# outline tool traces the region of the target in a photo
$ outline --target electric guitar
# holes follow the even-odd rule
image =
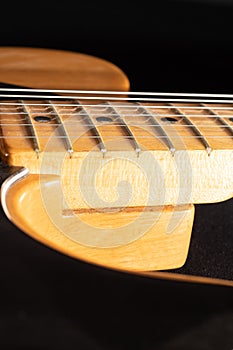
[[[185,264],[189,252],[194,216],[194,204],[215,203],[230,199],[233,193],[232,167],[233,163],[233,108],[231,95],[160,93],[129,92],[129,81],[123,71],[111,63],[99,58],[73,52],[43,49],[1,47],[0,52],[0,136],[1,176],[4,180],[1,187],[1,203],[6,216],[20,229],[38,241],[63,253],[86,262],[124,272],[150,277],[219,284],[233,286],[233,278],[221,279],[212,277],[183,274],[175,272]]]

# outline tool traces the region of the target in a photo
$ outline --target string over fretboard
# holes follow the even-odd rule
[[[209,156],[213,150],[233,148],[233,101],[232,96],[225,97],[218,95],[191,95],[187,94],[181,95],[174,94],[170,96],[166,94],[140,93],[129,93],[130,97],[123,96],[121,92],[106,92],[106,97],[97,92],[95,97],[87,93],[78,91],[71,96],[52,96],[48,99],[46,94],[42,96],[34,95],[41,90],[26,90],[31,93],[30,98],[22,97],[19,90],[11,91],[0,90],[0,95],[1,151],[7,153],[14,142],[14,147],[36,152],[37,156],[42,152],[47,150],[66,151],[71,158],[76,152],[100,150],[103,156],[112,151],[134,151],[138,157],[144,151],[169,151],[173,157],[179,150],[205,150]],[[4,97],[8,94],[8,98]]]

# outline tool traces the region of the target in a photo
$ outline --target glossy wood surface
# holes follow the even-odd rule
[[[134,210],[124,210],[113,213],[75,211],[74,215],[64,213],[62,206],[63,201],[62,194],[59,189],[59,180],[56,176],[36,175],[30,175],[11,186],[7,194],[7,202],[8,214],[16,225],[33,237],[49,246],[69,255],[97,265],[125,270],[137,270],[141,271],[166,269],[182,266],[186,259],[189,245],[194,213],[194,206],[172,207],[156,207],[144,212],[142,207]],[[48,197],[48,203],[44,196],[45,191]],[[168,222],[171,227],[171,232],[168,232]],[[81,232],[84,222],[86,230]],[[96,228],[101,230],[94,234]],[[139,231],[138,235],[134,234],[137,229]],[[104,247],[97,247],[103,243]],[[100,231],[104,232],[104,238]]]
[[[66,89],[99,90],[113,90],[117,88],[121,91],[125,91],[129,89],[129,81],[125,74],[115,65],[103,59],[84,54],[69,51],[22,47],[0,47],[0,82],[17,85],[24,87],[48,89]]]
[[[131,126],[132,135],[143,151],[139,157],[140,165],[132,143],[127,137],[125,129],[115,123],[106,126],[96,122],[95,106],[86,109],[104,143],[108,146],[104,161],[98,145],[95,140],[91,139],[73,141],[83,125],[68,127],[73,112],[67,106],[55,109],[72,142],[73,149],[72,160],[67,152],[67,142],[58,139],[50,143],[50,135],[57,132],[54,119],[41,128],[34,118],[37,114],[44,116],[48,115],[48,109],[28,106],[25,98],[22,103],[31,124],[41,150],[39,156],[31,139],[27,138],[28,132],[20,108],[1,106],[1,132],[6,138],[0,145],[1,156],[9,165],[28,167],[29,175],[8,187],[4,183],[4,208],[9,218],[21,229],[36,239],[68,255],[99,265],[127,271],[141,271],[171,269],[182,266],[187,256],[193,220],[194,210],[193,203],[206,203],[224,200],[232,197],[232,129],[231,110],[216,110],[218,118],[208,118],[216,106],[211,104],[208,111],[195,104],[181,105],[178,112],[185,116],[178,119],[176,110],[170,106],[161,109],[159,105],[151,109],[147,103],[143,107],[144,112],[159,114],[159,121],[175,148],[175,155],[171,153],[171,148],[167,142],[159,140],[160,132],[145,121],[142,127]],[[52,50],[21,48],[0,48],[0,80],[5,83],[36,88],[106,90],[127,91],[129,87],[128,79],[122,71],[112,64],[97,58],[75,53]],[[74,224],[69,222],[69,216],[76,216],[91,228],[98,227],[117,235],[119,226],[125,227],[125,234],[116,246],[105,238],[106,247],[98,247],[98,236],[85,243],[69,233]],[[128,181],[134,190],[133,195],[129,200],[128,188],[117,205],[112,205],[118,199],[117,186],[121,180]],[[102,171],[94,185],[89,183],[92,173],[92,167],[97,170],[103,163],[107,170]],[[117,113],[130,125],[130,121],[125,116],[127,106],[120,108],[111,103]],[[92,195],[96,189],[99,195],[108,205],[104,207],[93,200]],[[187,120],[193,122],[201,133],[203,139],[191,137],[198,135],[194,127],[187,127]],[[147,168],[154,190],[150,193],[146,176],[142,175]],[[134,108],[134,117],[141,121],[141,109]],[[142,229],[142,234],[128,241],[125,236],[135,236],[135,231]],[[178,122],[174,124],[165,119],[168,112]],[[81,130],[82,135],[90,136],[91,132],[85,128]],[[89,192],[84,200],[82,190],[87,188]],[[85,171],[79,179],[76,174],[81,172],[82,166]],[[136,222],[138,226],[126,227],[130,222]],[[193,118],[192,113],[199,113],[199,119]],[[128,161],[119,162],[118,158],[124,158]],[[227,124],[227,128],[223,128],[222,120]],[[149,140],[139,138],[150,135]],[[61,181],[63,194],[59,194]],[[9,138],[17,134],[19,139]],[[149,222],[152,227],[144,229]],[[168,232],[169,225],[173,227],[172,231]],[[108,169],[107,161],[113,166]],[[108,106],[103,113],[109,113]],[[207,140],[211,153],[205,144]],[[90,160],[83,165],[90,154]],[[47,190],[50,195],[43,197]],[[112,210],[120,209],[117,213]],[[88,204],[87,198],[92,200]],[[143,217],[139,218],[143,210]]]

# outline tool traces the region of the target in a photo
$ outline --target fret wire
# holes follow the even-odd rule
[[[164,127],[159,122],[157,118],[149,112],[145,106],[143,106],[139,103],[138,102],[138,107],[139,105],[141,110],[142,109],[145,113],[145,115],[149,116],[153,124],[152,125],[157,128],[158,128],[161,135],[164,136],[167,142],[167,145],[172,155],[173,156],[174,156],[176,149],[170,137],[167,133]]]
[[[141,150],[140,146],[135,137],[130,127],[129,126],[125,121],[124,117],[121,116],[113,106],[109,106],[114,113],[116,113],[113,115],[118,117],[116,118],[119,119],[121,124],[118,125],[124,128],[122,129],[125,129],[130,137],[131,140],[134,146],[137,155],[138,157],[141,151]],[[108,101],[107,104],[108,105],[109,105]]]
[[[32,136],[32,140],[34,148],[35,153],[36,151],[37,158],[39,158],[39,154],[41,151],[39,143],[39,139],[38,139],[34,125],[31,119],[30,112],[26,106],[24,105],[24,101],[22,100],[20,100],[20,103],[23,105],[21,106],[25,114],[25,117],[28,123],[28,127]]]
[[[208,107],[208,111],[210,113],[214,116],[216,116],[218,121],[225,127],[226,127],[228,132],[229,130],[233,136],[233,129],[231,125],[226,121],[218,114],[216,112],[212,111],[212,109]],[[203,107],[207,107],[204,103],[199,104]],[[228,118],[230,117],[228,116],[227,116]]]
[[[53,111],[56,119],[59,126],[59,130],[61,130],[62,135],[63,133],[64,138],[70,158],[71,158],[74,151],[72,145],[72,144],[65,126],[58,112],[56,107],[55,107],[51,101],[48,101],[50,107]]]
[[[207,116],[208,115],[198,114],[188,115],[188,117],[182,113],[180,115],[180,111],[178,109],[181,108],[196,110],[200,109],[200,104],[202,108],[210,113],[209,118],[218,118],[218,120],[222,125],[222,127],[226,127],[230,132],[232,136],[233,134],[233,129],[229,121],[229,123],[223,119],[223,115],[221,116],[214,112],[214,110],[224,110],[231,111],[233,110],[230,106],[228,107],[214,106],[211,109],[203,103],[204,104],[202,104],[199,99],[199,107],[197,106],[175,106],[170,103],[169,104],[169,109],[173,110],[176,112],[176,116],[185,117],[186,119],[186,124],[188,125],[184,125],[182,126],[191,127],[194,131],[194,127],[200,131],[193,123],[189,118],[191,117],[196,118]],[[0,105],[12,106],[16,107],[21,105],[22,109],[28,106],[38,106],[38,110],[40,106],[46,107],[50,107],[51,109],[51,101],[47,104],[43,103],[24,103],[27,102],[22,100],[22,102],[18,103],[0,103]],[[93,107],[93,104],[87,104],[83,105],[80,103],[77,105],[73,103],[71,104],[63,103],[59,103],[60,101],[57,103],[53,104],[54,108],[59,107],[72,107],[74,108],[87,106],[85,107]],[[207,152],[209,156],[211,151],[211,147],[207,147],[208,142],[202,133],[201,134],[201,131],[199,136],[195,137],[201,139],[203,145],[205,140],[207,143],[205,146]],[[121,104],[120,106],[119,102],[117,106],[116,102],[113,107],[113,108],[118,107],[122,107],[129,110],[135,108],[136,102],[135,104],[130,106],[125,104]],[[146,110],[148,107],[148,112],[151,108],[160,109],[167,109],[168,107],[163,104],[162,106],[158,105],[152,105],[146,106]],[[24,125],[31,127],[31,122],[32,114],[42,113],[44,113],[40,111],[38,112],[31,112],[30,110],[29,119],[29,124],[24,123],[26,124]],[[99,104],[95,105],[96,110],[106,107],[106,104]],[[97,139],[100,137],[102,141],[103,142],[102,138],[98,131],[93,121],[92,125],[97,131],[98,132],[97,137],[93,137]],[[159,129],[161,126],[160,124],[156,125],[153,121],[153,125],[151,122],[152,125],[146,124],[148,126],[152,126]],[[167,135],[167,137],[158,137],[166,140],[167,144],[171,138]],[[28,113],[23,113],[19,112],[14,114],[25,114],[25,121],[28,117]],[[168,116],[174,116],[174,114],[162,114],[161,116],[165,117]],[[208,135],[208,137],[224,138],[228,138],[226,137],[219,137],[215,135],[212,136]],[[48,113],[46,110],[46,115],[51,115],[49,116],[55,115],[56,117],[55,113]],[[71,115],[75,116],[75,113],[64,113],[64,115]],[[130,124],[130,127],[135,126],[139,126],[142,124]],[[127,113],[123,115],[126,116],[134,116],[134,114],[127,114]],[[134,138],[136,137],[132,134],[133,137],[126,137],[132,139],[132,143]],[[0,114],[6,114],[10,115],[15,113],[1,113],[0,111]],[[158,114],[154,115],[150,113],[155,118],[151,119],[151,120],[155,119]],[[233,116],[229,115],[226,115],[226,118],[230,118]],[[199,124],[198,123],[198,127],[205,126],[206,125]],[[100,112],[95,115],[102,115],[106,113],[100,113]],[[108,106],[111,107],[111,102],[108,102]],[[61,138],[65,138],[69,135],[66,133],[65,137],[61,137]],[[87,114],[83,114],[89,119]],[[67,123],[66,126],[68,125],[72,125],[73,124]],[[40,127],[43,126],[47,126],[45,125],[41,125],[40,123]],[[229,100],[224,102],[229,103]],[[63,112],[58,114],[63,115]],[[145,116],[145,113],[143,113],[142,116]],[[135,116],[140,116],[137,114],[135,114]],[[190,122],[187,121],[187,117],[188,118]],[[143,103],[139,105],[143,106]],[[78,115],[83,115],[79,113]],[[54,126],[58,124],[53,124]],[[106,125],[107,127],[111,125]],[[217,127],[219,126],[215,125],[213,125]],[[141,136],[143,137],[141,138],[147,138],[145,137]],[[178,110],[179,113],[177,113],[177,110]],[[116,115],[119,117],[119,114]],[[36,125],[32,123],[33,124],[32,126]],[[196,131],[195,129],[195,133],[197,134]],[[92,118],[90,118],[91,120],[92,122]],[[86,126],[90,126],[89,124]],[[119,124],[119,126],[123,126],[121,125]],[[174,125],[170,125],[171,127]],[[105,147],[105,151],[106,153],[106,149]],[[86,125],[81,124],[84,126]],[[4,125],[6,124],[1,124]],[[22,125],[24,124],[19,124]],[[32,138],[34,137],[29,137]]]
[[[198,127],[194,124],[193,123],[187,115],[183,113],[182,112],[179,108],[175,108],[174,111],[177,114],[182,115],[182,117],[186,122],[186,123],[190,125],[194,131],[200,138],[200,139],[204,146],[207,152],[207,153],[209,157],[212,150],[212,148],[209,143],[205,137],[201,132]],[[169,106],[172,104],[168,103]]]
[[[104,156],[107,151],[104,141],[99,131],[92,118],[84,107],[78,102],[78,106],[82,108],[83,111],[85,116],[88,120],[89,121],[89,125],[87,126],[91,127],[90,131],[95,134],[96,138],[98,141],[98,145],[104,157]]]

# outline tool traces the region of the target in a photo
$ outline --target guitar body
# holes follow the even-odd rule
[[[192,203],[175,205],[153,206],[133,205],[116,211],[106,210],[96,210],[95,206],[90,209],[80,207],[72,202],[75,189],[71,175],[77,172],[79,161],[62,159],[63,165],[61,177],[51,171],[51,164],[61,160],[59,151],[55,151],[48,159],[44,161],[43,171],[37,170],[36,159],[30,158],[30,170],[26,166],[15,170],[4,182],[2,188],[2,206],[8,218],[18,227],[35,239],[65,254],[78,259],[101,266],[156,278],[164,278],[180,280],[226,284],[232,285],[231,281],[223,281],[190,276],[184,276],[170,272],[151,272],[157,270],[164,270],[178,268],[184,265],[188,254],[194,215],[194,207]],[[113,64],[98,58],[81,54],[56,50],[0,47],[0,82],[7,85],[26,88],[40,89],[85,90],[121,91],[125,93],[129,90],[129,81],[123,72]],[[28,163],[24,152],[15,154],[14,159],[8,160],[7,151],[2,153],[2,159],[10,165]],[[86,172],[79,179],[82,188],[86,186]],[[107,190],[114,191],[116,184],[111,182]],[[132,165],[126,170],[130,173],[136,172]],[[173,227],[172,232],[168,233],[168,224]],[[120,166],[116,163],[114,171]],[[138,184],[133,184],[136,189]],[[11,144],[12,150],[15,146]]]
[[[128,91],[129,87],[129,81],[125,74],[117,67],[113,64],[100,58],[78,53],[66,51],[32,48],[12,47],[0,47],[0,73],[1,83],[10,84],[23,87],[47,89],[60,89],[99,90],[112,90],[116,89],[120,91]]]
[[[77,213],[77,217],[62,215],[63,210],[62,206],[63,198],[59,178],[51,175],[27,175],[25,178],[12,184],[6,194],[6,201],[2,204],[8,217],[20,228],[39,241],[66,254],[90,263],[94,263],[105,267],[133,271],[142,271],[164,269],[178,267],[183,265],[187,257],[194,213],[194,206],[184,207],[179,210],[169,207],[156,212],[146,212],[141,220],[136,219],[140,212],[136,211],[122,211],[110,213],[89,212],[85,211]],[[157,214],[158,218],[156,224],[143,236],[127,244],[126,239],[136,231],[136,225],[127,229],[127,224],[137,221],[137,225],[145,226],[152,221]],[[167,222],[178,221],[179,216],[182,216],[182,221],[170,235],[166,234]],[[113,237],[102,237],[99,231],[95,232],[96,227],[106,231],[105,236],[111,231]],[[78,232],[72,237],[71,231],[75,228]],[[117,234],[119,242],[117,247],[114,238]],[[120,231],[118,226],[124,226],[124,230]],[[88,223],[84,228],[82,223]],[[101,245],[100,236],[103,242]],[[108,247],[104,246],[107,242]]]

